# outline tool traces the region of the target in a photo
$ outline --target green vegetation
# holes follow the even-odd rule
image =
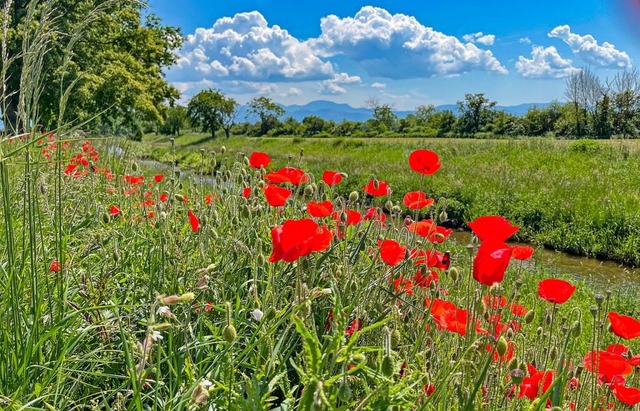
[[[200,165],[200,149],[217,152],[223,143],[230,152],[248,154],[255,150],[269,152],[279,165],[300,165],[318,179],[324,169],[348,171],[349,177],[339,189],[343,194],[360,189],[371,176],[390,181],[394,192],[391,197],[397,204],[405,193],[419,186],[419,179],[405,168],[407,153],[418,147],[427,147],[439,153],[444,163],[442,170],[423,187],[427,194],[447,204],[447,212],[459,225],[485,214],[497,214],[505,216],[521,227],[517,238],[551,248],[577,254],[615,260],[636,266],[640,264],[640,218],[637,212],[640,207],[640,146],[634,142],[579,140],[574,142],[543,139],[504,140],[493,141],[458,139],[376,139],[253,138],[239,137],[219,142],[204,139],[199,135],[187,135],[176,139],[176,154],[179,167],[197,169]],[[167,162],[172,158],[168,138],[149,136],[138,154],[158,161]]]

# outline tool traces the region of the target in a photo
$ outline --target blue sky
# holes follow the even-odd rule
[[[447,104],[462,99],[465,93],[482,92],[502,105],[562,100],[566,77],[587,66],[604,80],[640,62],[640,0],[539,0],[534,2],[497,0],[452,0],[448,1],[408,0],[371,1],[349,0],[329,0],[313,2],[282,0],[180,0],[149,0],[150,9],[168,24],[180,27],[186,39],[176,65],[167,71],[167,78],[183,92],[183,101],[204,88],[217,88],[242,103],[262,94],[284,104],[300,104],[321,99],[361,106],[372,96],[399,109],[412,109],[421,104]]]

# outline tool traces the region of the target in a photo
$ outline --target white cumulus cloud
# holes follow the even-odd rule
[[[372,88],[382,89],[386,88],[386,84],[384,83],[376,82],[372,84],[371,85]]]
[[[531,44],[532,43],[531,39],[530,39],[527,37],[522,37],[519,39],[519,43],[527,44]]]
[[[571,47],[573,53],[585,62],[598,67],[622,69],[631,67],[631,60],[627,53],[619,50],[612,43],[604,42],[600,46],[593,36],[588,34],[583,36],[578,34],[572,33],[569,25],[563,25],[555,28],[547,35],[552,38],[558,38],[562,40]]]
[[[475,44],[462,42],[457,38],[437,31],[418,22],[415,17],[402,14],[391,14],[384,9],[370,6],[365,6],[358,11],[354,17],[341,18],[332,14],[321,19],[321,35],[317,38],[308,41],[317,51],[320,56],[327,57],[341,55],[359,64],[372,76],[396,79],[458,75],[475,70],[504,74],[508,71],[494,56],[491,51],[479,49]]]
[[[561,78],[569,76],[581,70],[573,67],[571,60],[563,58],[558,52],[556,48],[552,46],[548,47],[537,46],[533,46],[531,56],[531,60],[520,55],[515,65],[516,70],[522,77],[529,78]]]
[[[332,64],[323,60],[317,56],[307,42],[301,41],[291,35],[285,30],[276,25],[270,26],[264,16],[257,11],[253,11],[219,19],[209,28],[199,28],[186,37],[176,65],[171,70],[169,75],[177,81],[200,81],[205,78],[214,80],[231,79],[260,82],[267,81],[291,81],[316,80],[333,77],[334,73]]]
[[[478,32],[476,33],[468,34],[463,36],[463,40],[467,42],[482,44],[482,45],[489,46],[493,45],[495,41],[495,35],[490,34],[486,34],[486,35],[482,32]]]
[[[336,75],[331,79],[320,82],[319,94],[334,95],[344,94],[348,91],[341,85],[361,84],[361,78],[358,76],[351,76],[343,72]]]

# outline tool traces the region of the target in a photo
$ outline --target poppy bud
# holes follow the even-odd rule
[[[247,205],[243,205],[241,208],[241,216],[246,219],[250,217],[250,211]]]
[[[175,194],[174,197],[176,201],[181,202],[183,203],[185,198],[183,195],[179,194]]]
[[[131,168],[133,172],[137,172],[139,168],[137,163],[135,162],[134,161],[131,165]]]
[[[170,138],[170,142],[172,146],[175,146],[175,138]]]
[[[348,219],[348,215],[344,212],[343,211],[340,215],[340,221],[345,224]]]
[[[541,336],[543,333],[543,329],[542,327],[538,327],[536,330],[536,332],[537,336]]]
[[[401,207],[397,205],[394,205],[391,210],[392,213],[396,214],[400,214],[402,211]]]
[[[39,187],[41,194],[44,195],[46,194],[46,186],[43,184],[42,183]]]
[[[235,327],[231,324],[228,325],[227,324],[223,330],[223,331],[222,335],[224,340],[229,343],[233,343],[237,336],[237,333]]]
[[[102,220],[104,224],[108,224],[110,221],[110,217],[109,213],[106,212],[102,214]]]
[[[518,368],[518,362],[516,358],[515,357],[511,359],[508,364],[508,368],[510,371]]]
[[[385,355],[382,362],[381,366],[381,370],[382,374],[388,377],[390,377],[393,375],[395,366],[394,362],[391,356],[389,355]]]
[[[258,253],[257,262],[258,266],[263,266],[265,263],[265,259],[263,254],[261,252],[259,255]]]
[[[492,285],[491,286],[489,291],[491,295],[496,296],[500,295],[502,291],[502,288],[500,284],[499,283],[495,283]]]
[[[500,336],[496,346],[496,350],[500,356],[503,356],[506,352],[508,348],[508,344],[506,338],[505,340],[504,336]]]
[[[310,315],[311,311],[311,301],[309,300],[307,300],[301,305],[300,309],[300,313],[302,317],[307,317]]]
[[[356,353],[358,354],[353,355],[352,360],[356,365],[361,364],[365,362],[366,360],[366,359],[365,355],[361,353]]]
[[[225,146],[221,146],[220,151],[223,155],[224,154],[226,153],[226,148]]]
[[[519,368],[516,368],[512,370],[511,369],[510,374],[511,379],[514,383],[514,384],[518,385],[522,382],[526,375],[524,371]]]
[[[119,261],[120,257],[118,250],[115,250],[112,256],[114,261],[115,262],[117,263]]]
[[[393,202],[391,200],[387,200],[385,203],[385,206],[384,206],[387,210],[391,210],[393,207]]]
[[[304,189],[304,195],[308,197],[311,197],[314,193],[314,188],[310,185],[306,185]]]
[[[552,322],[553,318],[551,314],[549,313],[547,313],[545,317],[545,325],[550,326]]]
[[[512,339],[514,336],[514,332],[512,328],[509,328],[506,333],[507,337],[507,338]]]
[[[345,379],[345,381],[341,383],[338,389],[338,397],[341,401],[345,401],[345,402],[350,400],[352,396],[352,392],[350,387],[347,381]]]
[[[449,274],[451,278],[454,282],[458,280],[459,274],[458,269],[455,267],[451,267],[448,271]]]
[[[217,161],[215,157],[213,157],[211,161],[211,167],[214,168],[217,166]]]
[[[356,191],[352,191],[349,195],[349,201],[353,203],[353,202],[357,202],[359,198],[359,193]]]
[[[448,214],[443,210],[439,215],[439,221],[442,222],[448,219]]]
[[[553,346],[549,354],[550,355],[550,359],[551,361],[555,361],[555,358],[556,360],[558,354],[558,350],[556,346]]]
[[[527,324],[531,324],[533,321],[535,317],[535,312],[532,310],[530,310],[525,316],[525,323]]]
[[[515,282],[515,287],[519,289],[524,283],[522,279],[520,278],[518,278]]]
[[[250,163],[249,159],[245,156],[243,158],[243,162],[245,166],[248,166]]]
[[[401,332],[397,329],[395,329],[391,334],[391,341],[392,347],[396,348],[400,345],[402,338]]]
[[[443,241],[445,240],[445,236],[441,233],[436,233],[435,236],[436,240]]]

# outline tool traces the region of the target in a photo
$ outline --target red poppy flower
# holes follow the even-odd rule
[[[473,266],[473,276],[475,280],[482,284],[490,286],[495,283],[499,283],[503,280],[505,272],[511,257],[511,247],[500,241],[491,240],[482,242],[474,259]]]
[[[403,261],[406,255],[406,247],[402,246],[394,240],[386,239],[381,241],[378,241],[378,245],[380,249],[380,255],[382,260],[387,264],[393,267]]]
[[[609,312],[608,316],[611,326],[613,333],[618,336],[628,340],[640,337],[640,322],[634,318],[629,316],[619,314],[615,312]]]
[[[270,184],[265,184],[264,190],[264,194],[269,205],[275,207],[284,206],[292,191],[288,189],[274,185]]]
[[[200,224],[198,219],[192,211],[193,210],[188,210],[189,223],[190,223],[192,230],[192,231],[196,232],[200,230],[199,229]]]
[[[427,198],[424,192],[420,191],[412,191],[406,193],[403,198],[403,204],[410,209],[415,210],[424,208],[433,204],[435,199],[431,198]]]
[[[415,285],[421,288],[428,288],[433,283],[437,285],[439,281],[439,277],[436,271],[430,269],[428,275],[424,275],[421,269],[417,270],[412,279]]]
[[[413,283],[409,280],[406,279],[402,277],[393,280],[394,290],[394,291],[397,295],[402,294],[413,295]]]
[[[419,149],[412,152],[409,157],[409,164],[411,169],[423,175],[431,175],[440,169],[441,166],[438,155],[432,151],[423,149]]]
[[[468,223],[468,225],[477,237],[482,241],[491,239],[503,242],[513,235],[519,228],[518,226],[514,226],[506,219],[500,216],[490,215],[492,216],[483,216],[476,219],[472,222]]]
[[[326,226],[321,228],[313,219],[301,219],[299,220],[287,220],[282,225],[274,227],[271,232],[273,249],[269,261],[274,262],[280,261],[291,262],[296,261],[299,257],[308,255],[313,252],[322,251],[326,250],[330,245],[333,234]]]
[[[428,219],[417,222],[411,222],[408,226],[408,230],[415,233],[433,243],[441,243],[445,241],[447,237],[452,233],[452,229],[447,229],[443,227],[439,226],[432,220]]]
[[[427,398],[431,396],[435,391],[436,388],[435,385],[431,384],[427,384],[423,386],[423,391],[427,396]]]
[[[243,197],[248,199],[251,193],[252,189],[249,187],[247,187],[243,189],[242,194]]]
[[[213,199],[213,195],[211,194],[207,195],[206,195],[204,199],[206,205],[210,205],[211,204]]]
[[[465,336],[467,331],[468,311],[460,308],[455,308],[457,309],[444,311],[439,317],[435,317],[434,319],[439,328]],[[486,330],[480,328],[480,321],[471,318],[469,322],[470,326],[475,326],[475,331],[479,333],[486,334]]]
[[[64,174],[68,175],[72,175],[77,169],[79,167],[75,164],[69,164],[64,171]]]
[[[144,181],[144,176],[137,176],[125,175],[124,178],[127,182],[133,185],[142,185]]]
[[[496,296],[488,294],[489,295],[485,295],[482,299],[482,303],[486,308],[495,310],[503,308],[506,304],[507,300],[505,296]]]
[[[327,185],[332,186],[339,184],[342,181],[343,177],[341,173],[335,171],[325,170],[322,177],[323,180]]]
[[[372,196],[377,197],[390,195],[393,192],[386,181],[371,180],[362,188],[366,193]]]
[[[487,351],[492,354],[492,361],[498,363],[496,362],[506,363],[510,361],[515,355],[515,343],[510,341],[509,341],[507,345],[507,349],[503,355],[501,356],[498,351],[495,345],[491,344],[487,345]]]
[[[304,183],[308,181],[308,177],[303,170],[291,167],[284,167],[275,172],[268,173],[263,177],[270,182],[276,184],[287,182],[297,186],[301,183]]]
[[[164,175],[162,174],[155,174],[153,178],[155,182],[160,182],[164,179]]]
[[[365,221],[366,220],[371,220],[381,222],[383,226],[387,218],[386,214],[376,207],[370,207],[365,213],[363,217]]]
[[[348,209],[341,212],[335,212],[333,216],[334,220],[338,222],[342,222],[346,225],[356,225],[362,220],[362,216],[359,212],[355,210]],[[346,221],[342,221],[342,216],[343,212],[346,216]]]
[[[116,217],[120,215],[120,211],[121,212],[119,207],[114,205],[111,205],[110,208],[110,212],[111,216]]]
[[[250,156],[249,161],[250,167],[258,169],[261,168],[265,168],[270,164],[271,160],[270,156],[263,152],[253,152]]]
[[[332,202],[328,200],[321,202],[310,201],[307,205],[307,210],[306,208],[307,213],[313,217],[324,217],[328,216],[332,214],[334,208]]]
[[[533,366],[527,363],[528,374],[522,381],[519,387],[519,398],[525,396],[530,399],[534,400],[546,392],[549,388],[553,380],[553,371],[549,370],[545,371],[539,371]]]
[[[349,325],[345,331],[345,335],[351,336],[362,328],[362,323],[360,319],[356,318]]]
[[[168,199],[168,194],[164,193],[162,194],[161,194],[159,198],[160,200],[161,201],[166,202]]]
[[[58,260],[54,259],[51,263],[49,267],[49,270],[52,272],[60,272],[61,270],[61,265]]]
[[[612,344],[608,346],[607,345],[606,351],[613,354],[622,355],[627,355],[629,351],[629,347],[622,344]]]
[[[610,353],[606,351],[591,351],[586,354],[583,360],[583,364],[587,370],[601,374],[609,378],[619,375],[624,376],[629,375],[633,372],[633,368],[625,358],[618,354]]]
[[[538,287],[538,296],[547,301],[553,303],[562,304],[568,300],[576,289],[572,284],[566,281],[558,279],[546,279],[539,282]]]
[[[435,250],[415,250],[415,249],[411,251],[410,257],[415,259],[414,264],[417,265],[426,265],[427,267],[436,268],[442,270],[447,270],[449,267],[450,261],[448,253],[443,253],[439,251]]]
[[[516,259],[517,260],[527,260],[531,258],[533,256],[534,250],[532,247],[528,246],[515,246],[513,247],[512,248],[512,258]]]
[[[612,390],[615,397],[621,402],[630,406],[633,406],[640,403],[640,389],[632,387],[628,387],[621,385],[616,385]]]
[[[528,311],[526,307],[522,305],[513,302],[508,305],[513,315],[518,316],[522,316],[526,315]]]

